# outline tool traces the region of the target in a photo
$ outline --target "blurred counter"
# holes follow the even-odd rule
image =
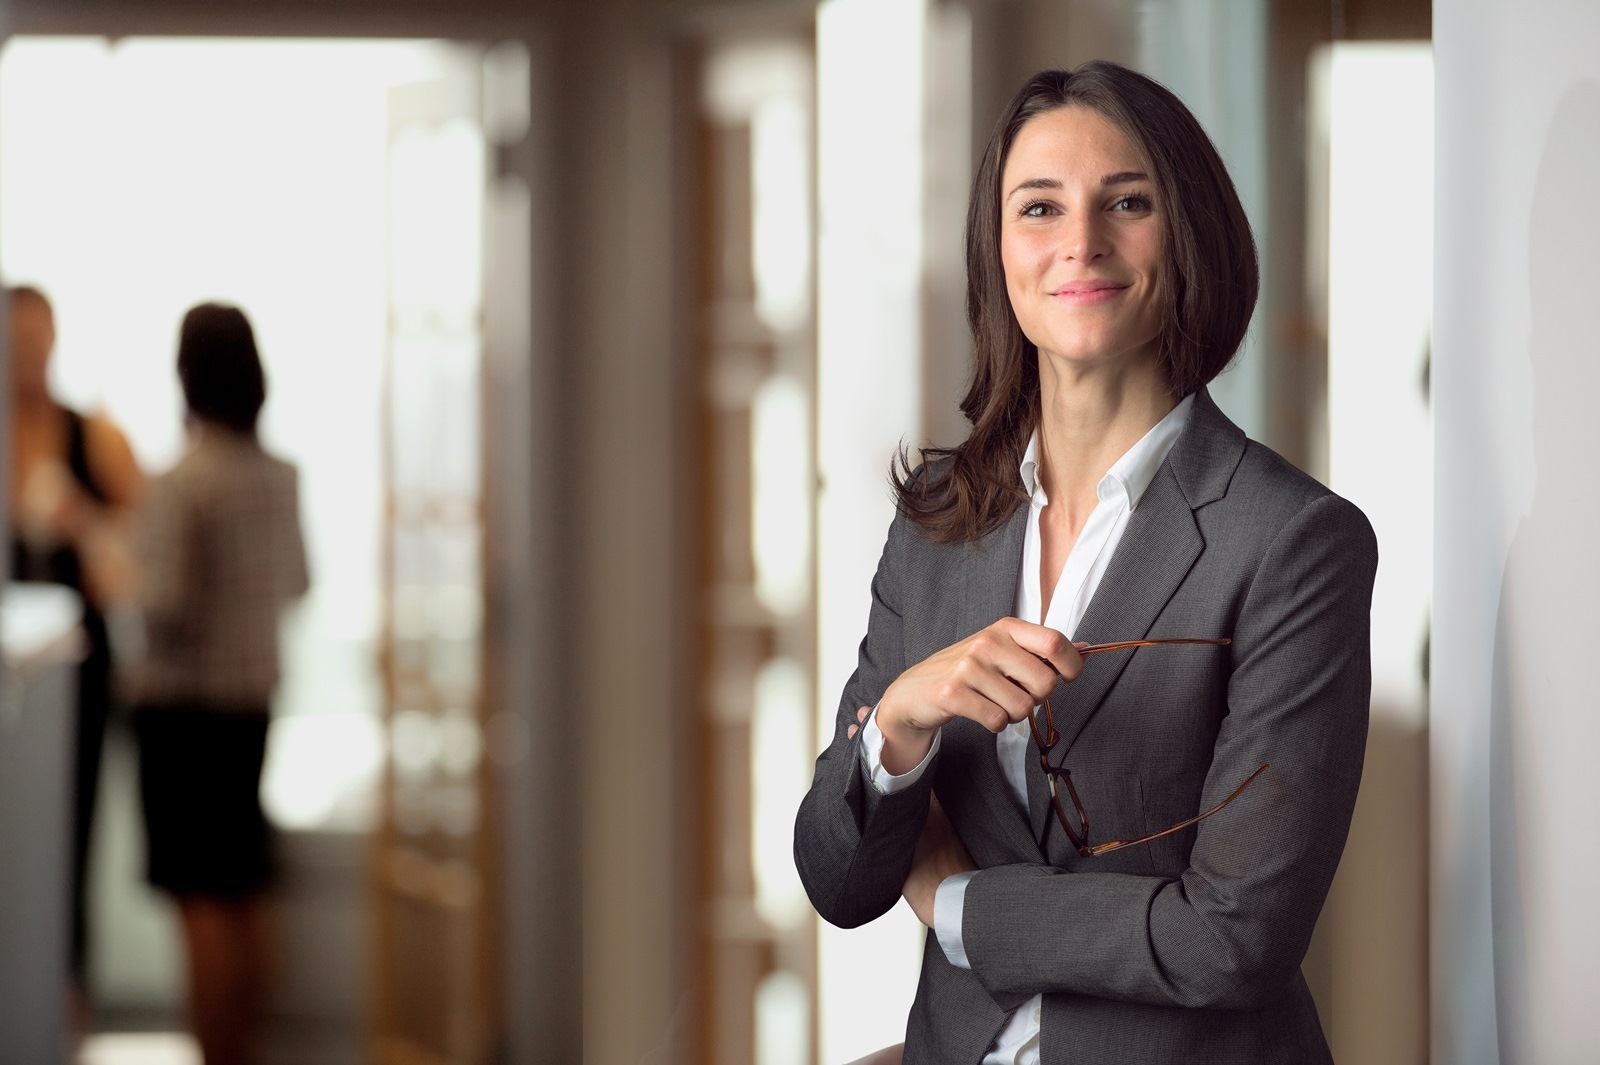
[[[60,1062],[65,1060],[68,1007],[69,858],[72,746],[75,705],[76,665],[83,652],[80,599],[62,586],[12,583],[0,588],[0,1062]]]

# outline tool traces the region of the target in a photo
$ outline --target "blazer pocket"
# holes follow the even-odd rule
[[[1190,852],[1197,834],[1197,826],[1189,826],[1177,832],[1157,838],[1130,850],[1143,852],[1148,862],[1149,875],[1174,878],[1182,875],[1188,868]],[[1151,835],[1193,816],[1198,810],[1182,811],[1186,808],[1170,801],[1163,803],[1143,774],[1138,774],[1136,778],[1142,813],[1142,835]]]
[[[1153,876],[1160,875],[1159,852],[1153,849],[1166,840],[1159,839],[1127,849],[1138,855],[1142,864],[1140,869],[1128,871]],[[1153,824],[1151,808],[1146,796],[1145,782],[1142,774],[1136,774],[1135,779],[1142,829],[1139,836],[1148,835],[1168,826]]]
[[[1137,770],[1126,768],[1111,772],[1073,774],[1090,823],[1090,841],[1095,844],[1140,838],[1159,829],[1150,827],[1151,814],[1143,782]],[[1089,859],[1072,853],[1052,814],[1051,822],[1052,849],[1068,856],[1066,867],[1075,871],[1119,873],[1140,876],[1154,876],[1160,873],[1159,858],[1150,851],[1160,840],[1116,850]]]

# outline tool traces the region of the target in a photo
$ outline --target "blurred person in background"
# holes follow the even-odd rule
[[[147,651],[138,675],[135,717],[149,882],[174,897],[180,914],[186,952],[191,1023],[206,1065],[235,1065],[250,1059],[266,985],[271,945],[265,894],[273,873],[271,832],[259,799],[271,699],[279,678],[279,621],[284,608],[306,592],[309,582],[299,511],[297,470],[264,450],[255,433],[267,386],[251,324],[238,308],[208,303],[193,307],[183,319],[176,364],[187,407],[188,447],[173,469],[152,481],[140,526],[141,602]]]
[[[903,896],[929,931],[902,1056],[907,1064],[1078,1065],[1091,1062],[1328,1065],[1331,1056],[1300,967],[1345,842],[1363,766],[1370,680],[1369,609],[1378,552],[1363,514],[1245,434],[1216,407],[1205,388],[1239,350],[1257,296],[1258,266],[1248,221],[1221,160],[1194,116],[1157,82],[1110,62],[1035,74],[1015,95],[997,123],[973,184],[966,239],[974,370],[962,408],[974,427],[960,447],[929,449],[895,476],[899,507],[873,585],[868,631],[796,825],[795,854],[802,881],[821,916],[847,928],[878,918]]]
[[[8,431],[11,576],[13,580],[58,583],[76,590],[82,598],[85,654],[78,668],[71,886],[71,963],[78,1025],[86,1021],[89,936],[86,915],[87,863],[105,730],[113,697],[113,657],[107,615],[130,595],[133,581],[128,529],[144,488],[143,477],[124,434],[104,415],[85,415],[59,402],[50,392],[49,369],[56,339],[54,312],[48,297],[40,289],[21,285],[7,291],[10,380]]]

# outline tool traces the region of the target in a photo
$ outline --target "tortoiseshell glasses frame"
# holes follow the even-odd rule
[[[1260,766],[1223,800],[1204,812],[1154,833],[1135,839],[1089,844],[1090,826],[1089,819],[1067,769],[1063,766],[1052,766],[1048,757],[1061,739],[1055,728],[1048,696],[1029,716],[1030,730],[1038,751],[1041,767],[1049,784],[1051,800],[1057,819],[1080,857],[1094,857],[1146,843],[1182,830],[1215,814],[1237,798],[1268,766]],[[1232,639],[1171,638],[1122,641],[1082,646],[1077,649],[1080,656],[1130,648],[1177,645],[1200,645],[1223,646],[1230,644]],[[1079,824],[1075,830],[1068,818],[1059,796],[1058,781],[1064,782]],[[1042,728],[1038,719],[1042,713],[1044,723]]]

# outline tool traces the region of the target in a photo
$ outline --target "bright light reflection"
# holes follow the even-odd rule
[[[478,130],[465,120],[454,119],[434,129],[410,128],[400,134],[395,141],[390,195],[393,228],[392,279],[395,302],[402,307],[417,305],[472,314],[478,305],[481,265],[480,243],[484,157],[483,140]]]
[[[753,471],[753,547],[755,556],[757,597],[767,608],[782,616],[805,608],[810,594],[810,552],[811,548],[809,442],[810,408],[802,386],[790,377],[778,375],[765,380],[752,401]]]
[[[368,713],[281,715],[272,722],[269,741],[269,761],[291,771],[266,774],[262,787],[262,802],[273,823],[284,829],[360,830],[371,824],[373,796],[368,782],[377,778],[384,754],[382,732],[378,719]]]
[[[85,1036],[79,1052],[78,1065],[201,1065],[202,1060],[198,1045],[190,1034],[176,1032],[148,1032],[144,1033],[105,1033]]]
[[[807,190],[808,134],[801,102],[787,95],[766,100],[757,110],[752,123],[753,218],[753,265],[756,287],[756,311],[763,321],[777,332],[789,332],[806,322],[808,310],[811,238],[811,223]]]
[[[758,987],[755,995],[756,1065],[805,1065],[810,1062],[809,999],[805,982],[799,975],[789,971],[777,971],[767,976]]]
[[[757,910],[769,923],[784,929],[806,919],[810,905],[795,870],[792,847],[794,817],[810,781],[809,731],[806,721],[809,690],[805,666],[791,658],[768,659],[757,675],[751,735],[753,806],[751,822]]]

